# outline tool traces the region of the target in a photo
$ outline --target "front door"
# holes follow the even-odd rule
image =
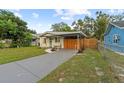
[[[49,38],[50,49],[51,47],[52,49],[52,38]]]

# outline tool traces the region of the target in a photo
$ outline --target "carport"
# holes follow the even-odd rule
[[[41,35],[41,41],[43,41],[44,38],[47,39],[47,44],[46,45],[42,42],[41,43],[41,47],[54,47],[54,45],[55,45],[60,48],[71,49],[79,49],[77,50],[82,49],[84,48],[83,39],[83,38],[87,37],[84,33],[80,31],[72,32],[57,32],[49,31],[51,32],[47,32]],[[56,37],[60,39],[61,40],[57,40],[60,42],[55,42],[56,39],[53,38],[57,38]]]
[[[84,42],[82,42],[84,37],[86,37],[86,35],[82,32],[78,31],[80,32],[75,32],[67,33],[62,35],[64,38],[64,48],[67,49],[79,49],[77,50],[82,49],[84,48],[83,43]]]

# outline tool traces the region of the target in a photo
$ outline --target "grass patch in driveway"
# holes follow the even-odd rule
[[[111,68],[108,62],[104,61],[102,57],[98,51],[93,49],[86,49],[81,55],[77,55],[72,58],[66,62],[61,65],[43,79],[38,82],[44,83],[42,82],[47,83],[53,82],[57,83],[55,82],[72,83],[85,83],[89,82],[92,83],[97,82],[95,83],[100,82],[119,82],[119,80],[115,78],[115,76],[111,69]],[[102,74],[98,74],[100,73],[102,72]]]
[[[40,55],[45,53],[44,49],[41,49],[37,47],[24,47],[22,48],[12,48],[0,49],[0,64],[3,64],[15,61],[28,58],[31,57]]]

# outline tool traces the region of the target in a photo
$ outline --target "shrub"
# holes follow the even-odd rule
[[[4,43],[0,42],[0,48],[4,48],[5,47]]]

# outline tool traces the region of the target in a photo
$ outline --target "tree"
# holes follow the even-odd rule
[[[94,32],[94,22],[95,20],[94,19],[89,17],[90,16],[84,16],[86,17],[82,20],[83,19],[78,19],[78,20],[73,22],[72,24],[74,31],[81,31],[87,35],[87,36],[91,37]]]
[[[95,37],[99,39],[97,40],[103,40],[103,37],[106,30],[106,28],[109,22],[110,18],[110,16],[100,11],[96,12],[96,14],[97,18],[96,16],[95,26],[94,24],[95,28],[96,31],[95,32]]]
[[[86,35],[90,37],[92,37],[94,35],[95,27],[94,29],[95,22],[96,21],[92,18],[88,16],[85,16],[84,21],[84,30]]]
[[[0,10],[0,39],[11,39],[12,41],[12,47],[23,46],[23,41],[25,41],[25,37],[26,38],[28,34],[25,33],[31,33],[31,30],[28,29],[27,24],[26,22],[22,20],[18,17],[16,16],[11,12],[7,10]]]
[[[25,35],[24,40],[23,42],[22,40],[22,46],[30,46],[32,39],[33,38],[32,34],[33,33],[27,32],[23,35]]]
[[[78,19],[78,20],[73,22],[72,24],[74,31],[83,31],[83,27],[84,23],[82,20],[83,19]]]
[[[12,21],[12,19],[14,16],[14,14],[8,11],[2,10],[0,10],[0,38],[2,39],[6,38],[10,38],[10,32],[11,34],[13,30],[14,33],[16,30],[16,26],[17,24],[16,23]]]
[[[69,25],[63,22],[61,22],[59,23],[53,24],[51,27],[52,30],[55,31],[59,32],[66,31],[64,32],[68,31],[66,32],[71,31],[72,31],[70,26],[67,26]]]
[[[96,14],[95,27],[94,25],[95,31],[95,37],[99,39],[99,40],[103,40],[104,34],[106,30],[108,23],[110,22],[123,21],[124,19],[124,13],[117,15],[111,15],[111,16],[107,14],[102,12],[103,11],[97,11]]]
[[[37,33],[35,30],[31,29],[27,29],[27,32],[34,34],[38,34]]]
[[[112,22],[119,21],[123,21],[124,19],[124,13],[117,15],[111,15],[110,18],[111,23]]]

